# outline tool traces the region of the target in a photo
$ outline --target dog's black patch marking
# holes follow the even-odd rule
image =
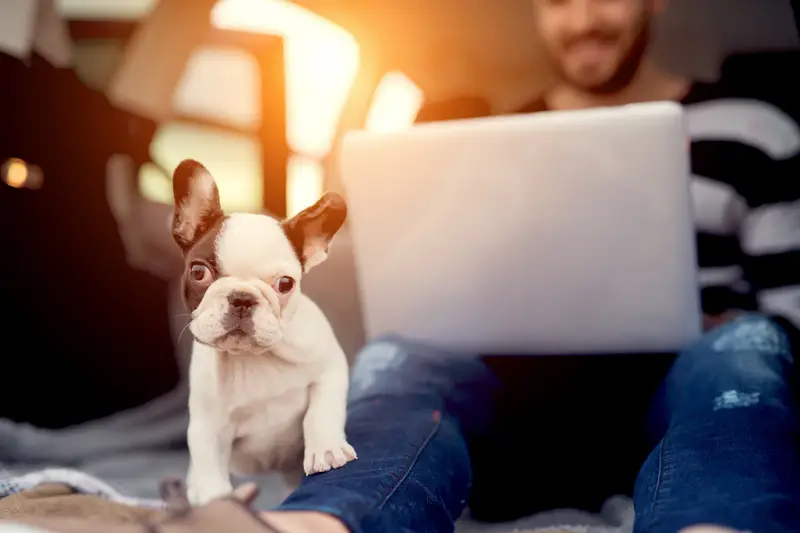
[[[318,202],[282,223],[284,233],[291,244],[301,264],[305,268],[305,250],[309,240],[318,239],[327,246],[344,223],[347,215],[347,207],[343,198],[335,193],[326,193]]]
[[[304,237],[302,231],[295,225],[291,224],[291,220],[287,220],[282,226],[283,230],[293,249],[295,254],[300,262],[302,267],[305,268],[305,259],[303,249]]]
[[[200,213],[198,222],[192,228],[186,228],[184,223],[187,215],[184,211],[184,207],[189,200],[192,192],[192,184],[203,174],[208,174],[208,170],[200,163],[194,160],[189,159],[181,162],[173,173],[173,196],[174,204],[173,225],[173,236],[177,244],[185,253],[224,217],[216,184],[212,184],[209,198],[204,198],[204,204]]]
[[[183,297],[187,308],[191,313],[198,307],[209,286],[201,286],[191,280],[190,273],[191,264],[199,261],[210,269],[215,280],[219,278],[222,274],[219,267],[219,262],[216,252],[216,245],[221,229],[228,217],[224,216],[219,219],[197,240],[195,244],[186,250],[184,271],[182,279],[183,287]]]

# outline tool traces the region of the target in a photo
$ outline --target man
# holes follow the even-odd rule
[[[347,432],[360,460],[325,474],[310,477],[275,511],[263,515],[281,532],[447,532],[468,503],[475,517],[503,521],[557,506],[596,508],[606,495],[632,491],[636,507],[635,533],[674,533],[694,525],[712,524],[760,533],[800,532],[800,424],[796,400],[796,380],[791,339],[800,315],[798,198],[783,185],[800,143],[798,128],[785,114],[765,103],[724,101],[718,88],[695,83],[660,69],[649,56],[651,20],[664,8],[662,0],[534,0],[537,29],[561,81],[528,111],[572,109],[671,99],[686,103],[693,137],[694,184],[703,298],[708,334],[676,356],[601,357],[455,357],[396,339],[384,339],[365,347],[354,368]],[[751,121],[731,120],[746,113]],[[783,132],[776,142],[771,127]]]

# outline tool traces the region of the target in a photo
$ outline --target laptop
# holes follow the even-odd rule
[[[346,193],[367,338],[393,334],[451,352],[532,355],[657,353],[676,352],[702,334],[694,232],[689,183],[690,169],[688,134],[679,104],[660,102],[599,109],[484,118],[427,124],[392,133],[350,132],[344,140],[340,166]]]

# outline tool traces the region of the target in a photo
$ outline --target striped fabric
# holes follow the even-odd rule
[[[733,309],[756,310],[783,316],[800,325],[800,129],[794,120],[777,107],[763,101],[740,99],[713,99],[704,101],[689,101],[686,106],[689,128],[692,139],[693,193],[703,307],[706,312],[714,314]]]

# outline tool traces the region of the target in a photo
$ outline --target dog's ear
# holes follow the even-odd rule
[[[224,216],[221,208],[218,190],[213,177],[203,165],[193,160],[183,160],[175,170],[173,176],[174,211],[172,226],[173,238],[185,253],[195,243]]]
[[[295,250],[302,263],[304,272],[308,272],[312,268],[324,261],[327,257],[330,244],[334,236],[342,226],[346,218],[347,212],[346,202],[341,195],[334,193],[327,193],[313,205],[302,211],[295,216],[283,222],[284,231]]]

